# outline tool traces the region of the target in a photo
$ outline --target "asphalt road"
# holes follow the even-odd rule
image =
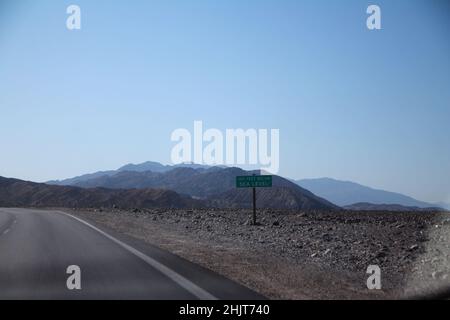
[[[54,211],[23,209],[2,209],[0,211],[0,299],[155,299],[159,300],[174,299],[246,299],[250,300],[263,298],[254,292],[223,277],[165,251],[140,241],[116,234],[111,230],[105,230],[60,211]],[[72,274],[67,274],[67,268],[72,265],[79,266],[81,271],[81,290],[68,290],[67,281]]]

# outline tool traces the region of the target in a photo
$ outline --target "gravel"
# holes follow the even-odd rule
[[[192,210],[138,209],[128,211],[92,209],[74,210],[73,213],[98,224],[152,243],[246,285],[271,298],[280,299],[374,299],[397,298],[429,292],[450,284],[450,217],[448,213],[407,212],[334,212],[312,211],[258,210],[258,225],[251,225],[251,210],[197,209]],[[379,265],[382,273],[382,290],[367,290],[366,281],[369,276],[366,272],[368,265]]]

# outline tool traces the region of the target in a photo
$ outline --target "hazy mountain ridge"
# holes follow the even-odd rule
[[[81,184],[85,181],[95,178],[105,177],[112,176],[118,173],[126,171],[129,172],[144,172],[151,171],[155,173],[162,173],[178,168],[208,169],[212,167],[203,165],[185,163],[187,164],[169,165],[164,165],[158,162],[149,161],[139,164],[128,164],[121,167],[115,170],[100,171],[93,173],[81,175],[76,177],[67,179],[59,180],[55,180],[47,181],[46,184],[61,185],[74,185]]]
[[[66,186],[75,185],[80,182],[82,181],[89,180],[95,178],[112,175],[116,173],[118,171],[114,170],[110,170],[108,171],[101,171],[89,174],[86,174],[67,179],[61,180],[55,180],[47,181],[46,184],[53,185],[59,185]]]
[[[251,207],[251,190],[236,189],[236,176],[259,174],[259,171],[248,171],[238,168],[230,168],[212,167],[195,169],[191,167],[177,167],[167,171],[159,172],[145,171],[141,172],[135,171],[120,171],[112,175],[95,176],[90,179],[76,182],[74,186],[86,188],[96,188],[100,187],[114,189],[123,189],[162,188],[167,189],[196,198],[207,200],[210,206],[225,207]],[[338,209],[335,205],[324,199],[319,198],[309,191],[304,189],[288,180],[278,176],[273,176],[273,188],[263,189],[258,189],[258,206],[262,207],[298,209],[304,208],[325,209]]]
[[[442,202],[437,202],[439,203],[435,203],[435,206],[443,208],[447,210],[450,210],[450,203]]]
[[[60,186],[50,185],[0,177],[0,207],[67,207],[82,208],[87,207],[110,207],[117,206],[123,208],[133,208],[137,207],[148,208],[160,207],[165,208],[174,208],[201,207],[205,205],[204,201],[195,200],[188,196],[181,195],[171,190],[157,189],[142,189],[116,190],[101,188],[87,189],[70,186]]]
[[[356,203],[351,205],[343,207],[344,209],[354,211],[384,211],[407,212],[418,211],[423,212],[427,212],[446,211],[439,207],[430,207],[424,208],[418,207],[404,206],[396,204],[383,204],[361,203]]]
[[[102,207],[108,207],[133,208],[138,207],[149,208],[158,207],[167,208],[216,207],[227,208],[250,207],[252,203],[252,194],[251,189],[236,189],[235,180],[236,175],[249,175],[253,173],[237,168],[213,168],[205,169],[178,168],[165,172],[133,172],[127,171],[119,172],[112,176],[106,175],[95,177],[81,183],[84,187],[76,186],[63,186],[43,184],[14,179],[0,178],[0,207]],[[339,208],[331,203],[314,195],[310,192],[281,177],[273,176],[274,188],[258,189],[257,196],[258,207],[278,209],[316,209],[333,210]]]
[[[195,198],[208,199],[217,204],[235,206],[239,203],[244,206],[248,206],[248,198],[244,201],[239,195],[240,191],[235,189],[235,176],[252,174],[239,168],[213,167],[194,164],[166,165],[157,162],[149,161],[139,164],[130,164],[123,166],[116,170],[102,171],[73,178],[59,181],[49,181],[48,184],[68,185],[86,188],[104,187],[114,189],[121,189],[166,188],[182,194],[187,194]],[[444,203],[434,204],[421,201],[399,193],[371,188],[354,182],[337,180],[329,178],[293,180],[287,180],[274,175],[274,186],[281,194],[276,196],[274,192],[260,191],[263,198],[270,193],[274,202],[279,204],[279,199],[287,196],[286,192],[295,198],[294,193],[276,187],[302,188],[300,194],[309,191],[321,203],[323,199],[328,205],[347,206],[364,203],[375,205],[391,204],[412,208],[434,208],[438,207],[450,209],[450,205]],[[287,208],[298,200],[289,199],[286,203]],[[258,200],[263,204],[265,200]],[[241,196],[245,198],[245,193]]]
[[[432,207],[437,207],[437,205],[417,200],[411,197],[398,193],[375,189],[357,183],[346,181],[342,181],[329,178],[320,178],[318,179],[305,179],[294,181],[299,185],[309,190],[315,194],[328,200],[340,206],[347,206],[359,203],[384,204],[397,204],[402,206],[423,208]]]

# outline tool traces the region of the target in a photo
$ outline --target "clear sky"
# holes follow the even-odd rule
[[[113,169],[127,163],[151,160],[169,163],[171,147],[170,134],[176,128],[192,128],[194,120],[202,120],[206,128],[280,128],[280,175],[296,178],[330,177],[358,182],[370,186],[404,193],[426,201],[450,201],[450,6],[446,0],[346,1],[229,0],[87,1],[0,0],[0,175],[38,181],[65,178],[99,170]],[[369,31],[366,27],[366,9],[370,3],[380,5],[382,12],[382,31]],[[82,30],[69,32],[66,27],[66,7],[71,4],[80,5],[82,14]]]

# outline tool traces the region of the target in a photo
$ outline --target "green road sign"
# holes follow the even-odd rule
[[[272,187],[272,176],[268,175],[260,175],[258,176],[237,176],[236,179],[236,187],[239,188],[263,188]]]

